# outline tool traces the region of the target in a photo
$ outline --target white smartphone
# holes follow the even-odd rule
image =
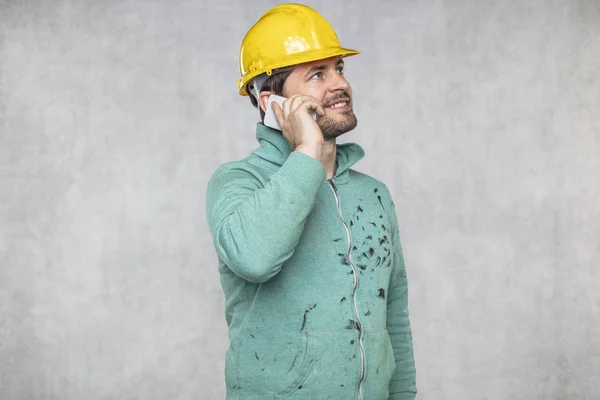
[[[277,130],[281,131],[281,129],[274,113],[272,109],[271,103],[274,101],[278,103],[283,108],[283,103],[287,98],[282,96],[274,95],[270,95],[268,99],[264,120],[264,125]],[[316,121],[317,115],[314,110],[310,110],[310,113]]]

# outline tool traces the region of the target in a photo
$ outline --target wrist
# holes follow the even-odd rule
[[[322,150],[323,144],[318,142],[311,143],[305,143],[298,145],[295,149],[296,152],[300,152],[309,156],[319,161],[321,161],[323,149]]]

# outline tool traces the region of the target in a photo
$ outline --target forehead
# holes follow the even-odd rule
[[[298,72],[302,73],[303,71],[307,71],[314,67],[327,66],[336,67],[342,61],[342,57],[338,56],[329,58],[318,60],[297,65],[294,69],[294,72]]]

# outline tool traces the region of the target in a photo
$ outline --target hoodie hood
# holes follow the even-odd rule
[[[260,144],[260,147],[253,151],[252,154],[271,164],[278,167],[282,166],[293,151],[289,144],[280,131],[272,129],[259,122],[257,123],[256,138]],[[348,171],[351,167],[363,158],[365,154],[361,146],[355,143],[336,144],[336,152],[337,170],[334,179],[341,182],[346,180]]]

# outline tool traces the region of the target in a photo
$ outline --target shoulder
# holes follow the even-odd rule
[[[269,180],[269,176],[265,170],[249,162],[250,157],[241,160],[228,162],[220,165],[213,172],[206,185],[205,192],[205,196],[207,204],[211,204],[219,199],[236,197],[264,187]]]
[[[249,156],[240,160],[227,162],[218,166],[212,173],[208,183],[209,186],[217,182],[245,179],[255,180],[261,182],[265,180],[268,172],[263,168],[255,163],[252,156]]]

